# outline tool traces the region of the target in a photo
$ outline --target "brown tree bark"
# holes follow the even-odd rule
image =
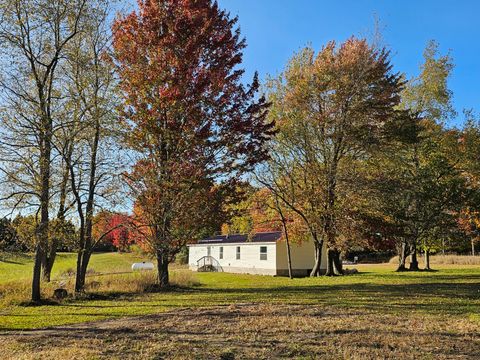
[[[314,241],[315,253],[315,263],[310,275],[311,277],[320,276],[321,274],[320,269],[321,271],[321,264],[323,245],[323,241]]]
[[[294,278],[293,277],[292,272],[291,253],[290,249],[289,236],[287,226],[287,221],[281,208],[278,196],[275,196],[275,205],[274,209],[277,211],[280,216],[284,233],[285,237],[286,244],[287,258],[287,264],[289,276],[290,279]]]
[[[45,256],[47,256],[48,245],[49,223],[50,188],[50,172],[51,150],[51,128],[52,124],[51,121],[47,121],[47,133],[44,137],[44,149],[41,161],[41,176],[42,180],[41,199],[41,218],[38,231],[38,236],[37,240],[39,244],[39,252],[36,251],[35,257],[39,256],[39,259],[35,258],[35,262],[33,278],[33,287],[37,287],[40,288],[40,284],[35,284],[41,280],[39,280],[41,271],[41,266]],[[39,294],[32,289],[32,301],[39,301],[40,299]],[[36,262],[40,261],[40,268],[37,268]],[[35,300],[33,296],[33,295],[35,295]]]
[[[416,245],[413,245],[412,247],[411,260],[409,270],[412,271],[418,271],[420,270],[418,262],[417,254],[417,250]]]
[[[340,251],[336,250],[334,250],[333,255],[333,259],[334,271],[336,275],[342,275],[344,274],[343,270],[343,266],[340,257]]]
[[[50,187],[50,170],[51,152],[52,130],[52,119],[44,115],[43,122],[42,120],[44,128],[42,129],[40,139],[40,175],[41,179],[40,202],[40,222],[37,228],[37,241],[32,281],[32,294],[31,301],[38,303],[41,299],[40,285],[41,277],[41,267],[45,249],[48,243],[49,213]],[[42,110],[46,107],[42,106]]]
[[[40,282],[41,278],[41,265],[42,253],[42,249],[41,245],[39,241],[37,241],[35,252],[35,256],[33,273],[32,286],[32,291],[31,298],[32,302],[36,303],[40,302],[41,298]]]
[[[56,253],[58,245],[58,240],[54,238],[55,239],[52,239],[48,247],[43,253],[42,260],[43,280],[47,282],[51,282],[51,271],[52,271],[56,256]]]
[[[95,125],[95,131],[90,160],[90,166],[89,181],[88,194],[85,211],[85,218],[83,246],[79,249],[77,261],[77,268],[80,272],[77,270],[77,275],[76,280],[75,291],[80,292],[84,290],[86,273],[89,261],[94,249],[94,245],[92,237],[94,201],[96,190],[96,183],[97,155],[100,136],[100,122],[97,117]],[[82,212],[82,201],[79,196],[76,201],[80,204],[79,208]]]
[[[406,259],[408,255],[407,249],[407,245],[405,241],[403,240],[401,244],[400,250],[399,253],[399,264],[396,271],[399,272],[405,271],[407,270],[406,265]]]
[[[63,226],[65,219],[66,207],[67,189],[69,177],[69,169],[68,165],[71,161],[73,150],[73,144],[71,141],[67,141],[65,148],[67,148],[67,161],[65,162],[65,166],[60,187],[59,206],[57,216],[58,221],[60,226]],[[42,263],[43,273],[43,280],[50,283],[51,277],[51,273],[56,257],[57,250],[59,243],[58,238],[52,238],[47,250],[46,248],[43,255]]]
[[[285,219],[282,214],[282,223],[284,230],[286,244],[287,258],[287,267],[288,265],[289,278],[292,279],[293,277],[292,270],[291,251],[290,247],[289,238],[288,232]]]
[[[430,250],[428,249],[426,250],[425,251],[425,270],[431,270],[430,265]]]
[[[335,270],[334,259],[334,252],[336,251],[330,248],[328,249],[327,250],[327,267],[325,275],[328,276],[336,276]]]
[[[157,281],[160,288],[165,288],[169,286],[169,273],[168,264],[169,266],[168,256],[163,253],[162,251],[158,251],[157,254],[157,265],[158,277]]]

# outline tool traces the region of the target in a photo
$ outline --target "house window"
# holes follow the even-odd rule
[[[207,248],[207,256],[211,256],[211,248],[209,245]]]
[[[219,247],[219,259],[223,259],[223,247]]]
[[[267,260],[267,246],[261,246],[260,249],[260,260]]]
[[[237,246],[236,249],[236,259],[239,260],[240,260],[240,246]]]

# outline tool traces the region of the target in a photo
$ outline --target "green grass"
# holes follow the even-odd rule
[[[22,254],[16,255],[10,255],[0,254],[0,284],[20,280],[30,280],[32,275],[33,265],[33,261],[32,256]],[[137,261],[143,261],[148,260],[135,254],[109,253],[99,253],[92,256],[88,269],[98,272],[112,272],[112,268],[116,272],[130,271],[131,263]],[[70,253],[59,253],[57,255],[52,273],[52,279],[59,278],[61,274],[70,269],[75,269],[76,259],[76,254]]]
[[[446,316],[480,322],[480,266],[438,266],[438,272],[394,273],[394,264],[381,265],[359,266],[360,274],[341,277],[291,279],[279,277],[230,274],[224,273],[199,273],[194,275],[201,285],[162,293],[136,294],[126,289],[112,287],[95,293],[92,300],[69,300],[57,305],[39,306],[23,306],[15,303],[4,305],[0,309],[0,329],[6,330],[21,329],[30,329],[105,319],[159,313],[185,307],[200,307],[244,303],[312,304],[328,307],[368,310],[386,314],[398,314],[413,313],[425,316],[442,317]],[[92,257],[91,266],[96,272],[127,272],[133,260],[140,260],[132,254],[96,254]],[[12,262],[0,262],[0,284],[13,281],[27,281],[30,275],[31,259],[20,259]],[[135,273],[90,277],[88,281],[107,282],[125,284],[135,280]],[[72,254],[61,254],[54,269],[53,278],[57,277],[68,268],[74,268],[75,258]],[[186,270],[173,270],[173,275],[180,274]]]

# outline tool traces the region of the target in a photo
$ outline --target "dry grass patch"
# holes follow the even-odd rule
[[[177,359],[402,359],[478,359],[480,355],[479,323],[464,318],[446,318],[413,314],[395,315],[363,310],[341,310],[337,308],[320,306],[267,304],[238,304],[229,306],[194,309],[184,309],[157,315],[106,321],[52,329],[13,333],[4,336],[1,343],[6,351],[7,358],[27,360],[34,351],[41,358],[60,358],[67,353],[102,359],[134,359],[138,358]]]
[[[434,255],[430,257],[430,264],[433,265],[480,265],[480,256],[456,255]],[[389,262],[391,264],[398,264],[399,260],[398,256],[394,256],[396,257],[391,258]],[[424,265],[424,260],[423,256],[419,256],[419,262],[420,266]],[[407,260],[407,265],[410,263],[409,258]]]
[[[116,274],[101,274],[95,273],[93,269],[86,278],[85,290],[87,296],[114,296],[140,294],[155,291],[155,286],[157,278],[157,271],[148,271],[128,272]],[[31,282],[26,280],[18,280],[0,284],[0,308],[12,305],[16,305],[28,303],[31,290]],[[75,274],[67,272],[58,279],[49,283],[42,283],[42,299],[52,299],[54,290],[60,287],[65,288],[71,296],[66,301],[73,298],[75,279]],[[201,284],[196,274],[188,270],[183,269],[179,269],[171,272],[171,285],[176,287],[185,288],[195,287]]]

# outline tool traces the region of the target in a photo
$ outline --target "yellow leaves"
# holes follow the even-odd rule
[[[466,208],[461,211],[459,218],[459,225],[463,230],[467,234],[475,238],[479,238],[478,231],[480,228],[480,212],[470,208]]]

